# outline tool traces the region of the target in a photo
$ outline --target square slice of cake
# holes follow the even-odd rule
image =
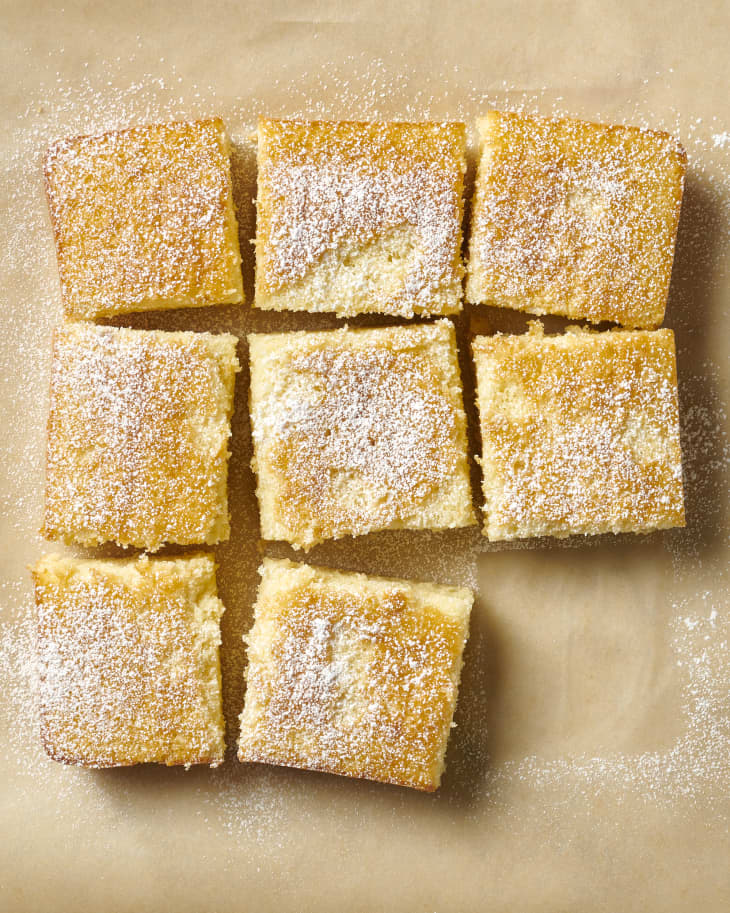
[[[221,119],[137,127],[125,130],[59,140],[48,151],[44,167],[47,195],[55,238],[64,312],[71,319],[91,319],[136,311],[242,302],[243,296],[238,230],[233,201],[228,139]]]
[[[181,558],[139,558],[120,560],[87,560],[50,555],[40,560],[34,569],[40,685],[41,738],[48,754],[55,760],[88,767],[109,767],[151,762],[169,765],[220,764],[225,752],[219,657],[220,621],[224,608],[216,593],[215,564],[210,556],[200,554]]]
[[[386,529],[441,529],[467,526],[475,522],[472,506],[464,411],[454,329],[447,319],[430,325],[249,335],[251,366],[250,404],[262,532],[264,539],[288,541],[296,548],[307,548],[328,539]]]
[[[258,178],[255,306],[263,309],[320,312],[329,310],[343,317],[372,312],[405,317],[453,314],[462,308],[462,196],[465,168],[465,125],[458,123],[260,121],[258,129]]]
[[[473,594],[467,589],[346,573],[280,560],[264,560],[252,628],[246,639],[248,646],[247,682],[239,745],[239,760],[303,768],[433,791],[439,786],[456,702]]]
[[[481,144],[473,205],[466,296],[471,303],[484,303],[539,314],[555,314],[597,322],[610,321],[632,328],[655,328],[662,323],[668,294],[687,158],[679,143],[665,132],[563,119],[545,119],[514,113],[492,112],[476,122]]]
[[[484,533],[492,541],[531,537],[649,531],[684,525],[683,493],[674,338],[671,330],[594,332],[571,327],[564,335],[544,336],[538,321],[526,335],[478,337],[473,341],[483,453]]]
[[[228,538],[227,479],[228,447],[236,370],[236,338],[227,334],[149,331],[94,326],[86,323],[70,323],[58,328],[54,336],[47,452],[46,506],[43,532],[46,537],[89,546],[109,541],[154,550],[165,544],[212,544]]]

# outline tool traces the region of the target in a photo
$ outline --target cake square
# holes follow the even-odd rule
[[[612,126],[567,119],[548,119],[495,111],[477,120],[480,153],[473,204],[466,296],[470,303],[485,303],[537,314],[555,314],[597,322],[610,321],[632,328],[655,328],[662,323],[668,294],[686,165],[686,152],[668,133],[623,126]]]
[[[218,119],[160,124],[60,140],[50,147],[43,167],[56,247],[63,305],[67,318],[91,319],[136,311],[243,302],[240,249],[233,201],[228,140],[223,122]]]
[[[254,454],[252,465],[258,477],[257,489],[263,537],[306,549],[327,539],[387,529],[446,529],[474,524],[464,415],[454,327],[446,319],[431,325],[250,335],[251,382],[250,401]]]
[[[227,481],[228,446],[237,362],[235,337],[227,334],[149,331],[70,323],[56,329],[54,338],[47,448],[46,498],[43,534],[48,538],[89,546],[109,542],[155,550],[164,544],[212,544],[228,538]]]
[[[347,573],[280,560],[264,559],[253,626],[246,639],[248,646],[245,705],[241,717],[239,760],[303,768],[432,791],[439,787],[456,702],[473,595],[468,589]]]
[[[34,569],[40,685],[41,736],[46,751],[53,760],[95,768],[154,762],[168,765],[217,764],[223,760],[225,750],[219,657],[220,621],[224,608],[217,596],[214,562],[210,556],[200,554],[181,558],[139,558],[119,560],[83,560],[51,554],[40,560]]]
[[[540,322],[534,322],[527,335],[476,337],[473,344],[483,451],[484,534],[492,541],[530,537],[650,531],[684,525],[683,493],[674,335],[670,330],[593,332],[572,327],[561,336],[544,336]]]
[[[461,255],[466,133],[463,123],[345,122],[260,120],[258,127],[258,178],[255,307],[273,310],[331,311],[346,317],[367,312],[402,316],[451,314],[461,310],[463,269]]]

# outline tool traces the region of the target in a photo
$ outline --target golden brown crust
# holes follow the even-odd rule
[[[519,336],[476,337],[473,344],[483,449],[482,466],[485,501],[485,533],[491,540],[615,532],[646,532],[684,524],[684,512],[674,339],[671,330],[590,332],[573,329],[560,336],[543,336],[540,324],[535,322],[530,333]]]
[[[134,767],[150,762],[146,760],[132,761],[127,761],[116,763],[101,760],[97,761],[90,761],[80,756],[74,756],[66,754],[56,748],[41,728],[41,744],[47,756],[54,761],[69,766],[79,767],[89,770],[102,770],[120,767]],[[168,760],[156,762],[168,767],[183,767],[187,768],[192,766],[205,765],[212,767],[220,766],[223,760],[222,756],[210,754],[204,756],[190,756],[185,760]]]
[[[41,740],[48,755],[54,760],[93,769],[155,762],[172,766],[205,763],[215,766],[223,760],[224,741],[218,648],[220,642],[219,623],[223,608],[216,595],[215,566],[210,556],[199,554],[176,559],[84,560],[50,555],[39,561],[34,570],[40,686]]]
[[[43,172],[55,241],[64,310],[68,318],[87,319],[142,310],[242,302],[243,296],[237,226],[233,204],[228,141],[222,120],[218,119],[152,125],[60,140],[52,145],[45,158]]]
[[[666,305],[686,167],[686,152],[669,133],[565,119],[545,119],[509,112],[492,112],[477,121],[481,149],[473,207],[466,296],[471,303],[488,303],[538,314],[551,313],[598,322],[612,321],[628,327],[651,328],[661,325]]]
[[[166,542],[181,544],[214,543],[228,537],[227,486],[228,441],[236,370],[235,337],[200,333],[165,333],[68,323],[56,330],[54,338],[47,453],[46,498],[43,534],[48,538],[93,545],[108,541],[155,550]]]
[[[249,648],[246,702],[241,718],[240,760],[310,769],[431,791],[438,788],[454,709],[473,594],[466,590],[349,574],[272,559],[264,561],[253,627],[247,639]]]
[[[256,256],[256,306],[277,309],[332,310],[343,316],[372,311],[400,315],[453,313],[461,308],[461,230],[463,177],[465,170],[465,125],[457,123],[336,122],[260,120],[259,127],[259,169]]]

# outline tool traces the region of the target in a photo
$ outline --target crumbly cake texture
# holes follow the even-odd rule
[[[404,317],[451,314],[461,310],[463,269],[461,251],[466,132],[462,123],[342,122],[260,120],[258,128],[258,178],[255,307],[277,310],[332,311],[343,317],[372,312]]]
[[[491,540],[617,532],[644,532],[684,525],[683,493],[674,338],[671,330],[594,332],[572,327],[560,336],[544,336],[539,322],[533,322],[527,335],[478,337],[473,341],[483,452],[481,460],[485,503],[484,534]]]
[[[662,324],[669,287],[687,158],[680,144],[667,133],[630,127],[601,125],[577,120],[540,118],[514,113],[492,112],[476,121],[481,144],[472,214],[466,297],[470,303],[484,303],[540,314],[555,314],[597,322],[610,321],[632,328],[653,328]]]
[[[233,203],[228,139],[221,119],[144,126],[92,136],[64,139],[55,143],[47,154],[44,167],[47,195],[55,238],[64,312],[71,319],[90,319],[136,311],[242,302],[243,294],[237,223]]]
[[[456,701],[473,594],[467,589],[346,573],[280,560],[264,560],[253,626],[247,638],[248,660],[245,704],[241,717],[239,760],[298,767],[433,791],[439,786]]]
[[[88,546],[110,541],[156,551],[163,544],[212,544],[228,538],[227,479],[228,447],[237,361],[235,337],[227,334],[145,331],[69,323],[57,329],[54,336],[47,452],[46,502],[43,535]]]
[[[34,567],[40,683],[41,738],[48,754],[57,761],[89,767],[109,767],[151,762],[173,765],[209,764],[216,767],[223,759],[225,750],[219,657],[220,619],[224,609],[216,593],[215,564],[211,557],[202,554],[168,559],[143,557],[121,560],[85,560],[49,554]]]
[[[257,490],[263,537],[306,549],[327,539],[397,528],[443,529],[472,525],[475,521],[471,497],[465,419],[454,329],[448,320],[428,325],[250,335],[251,380],[250,403],[254,448],[253,466],[258,478]]]

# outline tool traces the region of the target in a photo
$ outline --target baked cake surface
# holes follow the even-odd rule
[[[454,329],[449,321],[443,320],[430,325],[249,335],[251,366],[250,403],[262,533],[265,539],[288,541],[297,548],[308,548],[326,539],[396,528],[444,529],[474,524],[471,496],[465,422]]]
[[[54,760],[90,767],[107,767],[153,762],[169,765],[220,764],[225,751],[219,659],[220,619],[224,609],[216,593],[215,566],[211,556],[201,555],[168,559],[142,557],[122,560],[86,560],[50,555],[40,560],[34,570],[38,632],[41,732],[44,747]]]
[[[233,203],[228,140],[222,120],[208,120],[162,124],[60,140],[49,149],[44,166],[47,194],[55,238],[63,304],[67,318],[89,319],[134,311],[242,302],[243,295],[237,223]]]
[[[557,314],[594,322],[611,321],[633,328],[655,328],[663,321],[670,280],[687,157],[679,142],[666,133],[622,126],[609,126],[568,119],[545,119],[514,113],[492,112],[477,121],[481,146],[473,205],[466,296],[471,303],[485,303],[540,314]]]
[[[529,537],[649,531],[684,525],[683,493],[674,338],[671,330],[590,332],[573,327],[561,336],[544,336],[539,322],[534,322],[527,335],[478,337],[473,342],[483,451],[484,533],[492,541]]]
[[[266,558],[262,566],[254,623],[248,637],[247,689],[241,720],[239,760],[298,767],[433,791],[439,786],[455,706],[473,596],[467,589],[365,576]]]
[[[237,362],[235,337],[225,334],[147,331],[69,323],[57,329],[54,336],[47,452],[46,502],[43,535],[91,546],[108,541],[154,550],[166,543],[187,544],[214,543],[228,538],[227,481],[228,444]]]
[[[402,316],[450,314],[461,310],[463,266],[461,260],[462,195],[465,166],[465,125],[460,123],[338,122],[260,120],[258,130],[258,178],[255,306],[277,310],[333,311],[342,317],[371,312]]]

